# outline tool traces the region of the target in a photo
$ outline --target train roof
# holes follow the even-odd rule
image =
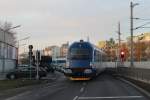
[[[93,44],[87,41],[79,40],[81,41],[77,41],[71,44],[69,48],[72,48],[70,47],[75,46],[80,43],[86,44],[86,46],[88,46],[92,48],[93,49],[105,54],[105,52],[104,51]]]

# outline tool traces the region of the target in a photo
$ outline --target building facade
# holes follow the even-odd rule
[[[67,56],[68,49],[69,45],[69,43],[65,43],[67,44],[62,44],[62,46],[60,48],[60,57],[64,57],[63,58]]]
[[[56,46],[48,46],[50,47],[46,47],[44,50],[44,55],[52,56],[52,59],[55,59],[60,56],[60,47]]]
[[[0,73],[6,73],[10,70],[15,69],[17,64],[17,53],[16,40],[14,34],[3,30],[1,28],[0,31]]]

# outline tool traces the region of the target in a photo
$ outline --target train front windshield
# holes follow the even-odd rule
[[[73,48],[70,50],[69,59],[74,60],[90,60],[92,57],[91,53],[89,49],[77,48]]]

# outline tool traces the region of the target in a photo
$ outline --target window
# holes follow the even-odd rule
[[[12,59],[17,59],[17,49],[14,47],[12,47]]]
[[[13,59],[13,47],[8,45],[8,57],[9,59]]]
[[[8,52],[8,48],[7,44],[4,44],[4,57],[7,58],[8,58],[8,53],[7,50]]]
[[[82,48],[72,48],[70,54],[70,59],[75,60],[87,60],[92,58],[93,57],[89,54],[91,54],[90,51],[90,50]]]
[[[3,58],[4,56],[4,50],[3,52],[4,47],[4,43],[0,42],[0,58]]]

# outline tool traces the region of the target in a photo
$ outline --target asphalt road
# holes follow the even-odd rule
[[[14,96],[10,97],[4,100],[150,100],[145,97],[138,91],[133,87],[128,84],[123,82],[124,81],[118,80],[118,79],[106,74],[101,74],[96,78],[92,80],[88,81],[70,81],[67,79],[62,75],[55,81],[51,83],[46,84],[32,89],[30,89]]]

